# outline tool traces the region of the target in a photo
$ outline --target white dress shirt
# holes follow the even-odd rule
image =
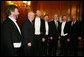
[[[73,26],[76,22],[77,21],[73,22],[70,24]]]
[[[10,20],[12,20],[16,26],[20,34],[21,34],[20,28],[19,27],[17,23],[15,22],[18,21],[9,16]],[[19,43],[13,43],[14,48],[20,48],[21,46],[21,42],[17,42]]]
[[[67,21],[63,22],[62,21],[61,30],[61,36],[65,36],[69,34],[67,33],[64,34],[64,30],[66,22]]]
[[[44,34],[48,35],[49,34],[48,31],[49,33],[49,28],[48,23],[49,22],[45,21],[45,27],[46,33]]]
[[[35,19],[35,35],[40,35],[41,34],[40,29],[41,24],[40,19],[41,18],[37,17]]]

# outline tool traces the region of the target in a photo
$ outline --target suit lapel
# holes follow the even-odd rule
[[[18,30],[18,29],[13,21],[8,18],[10,20],[11,24],[11,26],[13,26],[12,30],[13,29],[15,29],[15,33],[16,32],[20,35],[21,35],[19,31]]]

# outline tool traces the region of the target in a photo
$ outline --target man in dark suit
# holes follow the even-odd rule
[[[63,55],[67,55],[68,50],[69,46],[69,42],[70,40],[69,36],[70,26],[68,22],[67,21],[67,17],[68,16],[64,15],[62,17],[62,22],[60,27],[60,31],[61,39],[60,37],[61,49],[61,53],[59,54]]]
[[[33,22],[34,24],[34,29],[35,39],[34,37],[35,43],[35,55],[38,56],[40,55],[41,57],[42,53],[42,49],[41,45],[42,47],[41,41],[42,43],[42,39],[45,33],[45,23],[43,19],[41,19],[41,11],[39,10],[36,11],[36,16]]]
[[[1,42],[1,52],[2,50],[1,55],[4,56],[15,56],[22,55],[20,54],[21,50],[21,47],[22,43],[21,45],[22,41],[22,37],[20,29],[17,23],[16,22],[17,20],[15,19],[17,19],[19,14],[17,6],[13,5],[9,5],[6,10],[6,12],[8,16],[8,18],[2,23],[1,28],[1,37],[2,35]]]
[[[60,35],[59,30],[60,26],[60,22],[58,21],[59,19],[57,14],[54,15],[54,20],[50,22],[50,37],[49,46],[50,50],[49,48],[50,52],[49,50],[50,55],[56,56],[57,47],[58,39]]]
[[[78,21],[76,16],[72,16],[72,21],[70,23],[71,27],[70,28],[70,32],[71,44],[72,49],[71,50],[74,54],[76,57],[78,54],[77,55],[78,51],[78,43],[81,38],[81,30],[82,30],[80,22]]]
[[[33,12],[29,12],[28,15],[28,19],[24,21],[22,32],[23,36],[23,41],[22,46],[23,44],[24,55],[27,56],[33,56],[34,54],[34,29],[32,20],[34,19],[34,13]]]
[[[49,27],[50,29],[49,24],[49,16],[48,15],[44,15],[45,25],[45,34],[43,38],[42,39],[42,52],[43,56],[48,56],[48,46],[49,42],[48,44],[49,40],[49,31],[50,31]]]

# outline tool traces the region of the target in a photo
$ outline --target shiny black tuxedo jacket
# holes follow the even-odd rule
[[[13,43],[17,43],[22,41],[22,36],[19,32],[16,26],[13,21],[8,18],[1,24],[1,50],[2,56],[14,56],[16,52],[15,51],[15,47],[14,49]]]

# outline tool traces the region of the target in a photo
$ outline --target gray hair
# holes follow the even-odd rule
[[[35,15],[34,12],[30,12],[29,11],[28,16]]]

